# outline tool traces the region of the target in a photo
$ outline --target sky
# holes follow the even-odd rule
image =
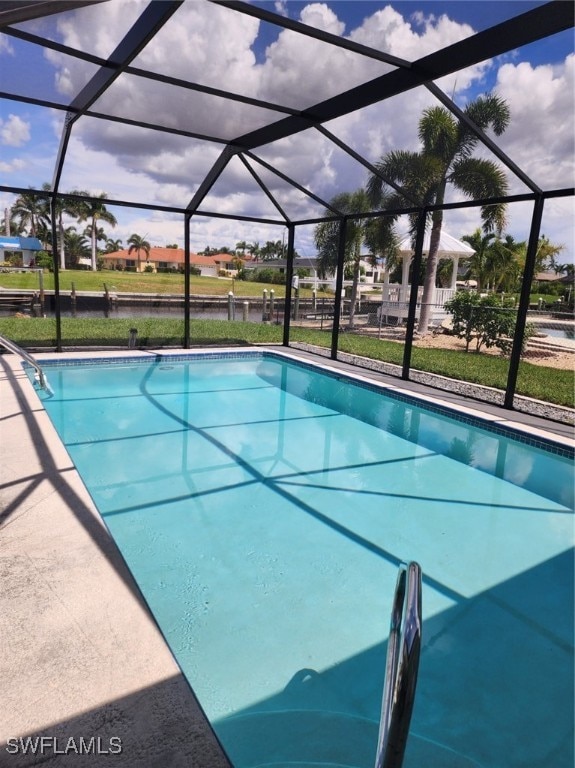
[[[187,0],[135,62],[137,66],[301,110],[389,71],[389,65],[350,53],[209,3]],[[479,64],[437,83],[462,108],[479,95],[495,92],[508,102],[511,122],[497,143],[542,189],[574,186],[575,44],[572,30]],[[74,126],[60,186],[61,191],[84,189],[95,195],[104,192],[112,199],[185,207],[224,146],[85,117]],[[470,0],[379,2],[375,0],[339,0],[335,2],[257,2],[263,8],[411,61],[542,3],[519,0]],[[92,109],[219,136],[224,142],[284,116],[201,94],[192,94],[123,74]],[[38,188],[53,178],[64,112],[0,98],[0,185]],[[423,110],[438,103],[428,89],[420,88],[326,124],[326,128],[372,163],[393,149],[419,150],[418,122]],[[257,149],[256,154],[323,199],[364,186],[369,172],[313,129]],[[96,71],[96,66],[0,34],[0,91],[19,90],[32,97],[69,103]],[[142,0],[115,0],[25,23],[20,27],[106,59],[146,4]],[[203,203],[203,210],[280,219],[279,214],[238,158],[233,159]],[[286,238],[285,227],[197,216],[191,222],[191,250]],[[182,215],[108,206],[119,222],[108,234],[125,242],[133,232],[145,236],[153,245],[184,244]],[[558,260],[568,262],[574,257],[574,207],[571,197],[547,202],[541,232],[563,248]],[[319,215],[323,208],[256,164],[255,168],[291,219],[299,220]],[[509,205],[506,231],[520,241],[528,239],[532,203]],[[446,212],[444,228],[456,238],[471,233],[481,224],[477,211]],[[296,247],[304,256],[315,254],[312,225],[297,228]],[[527,192],[524,183],[508,172],[510,193]],[[0,191],[0,208],[9,206],[15,197]],[[493,159],[482,147],[476,154]]]

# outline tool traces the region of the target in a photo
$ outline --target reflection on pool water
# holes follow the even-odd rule
[[[375,754],[391,605],[399,561],[417,560],[423,568],[423,650],[406,767],[573,768],[573,455],[566,448],[490,429],[468,417],[452,418],[441,409],[430,410],[404,398],[268,354],[236,353],[193,358],[186,355],[46,367],[54,395],[43,402],[183,670],[236,768],[260,765],[372,766]]]

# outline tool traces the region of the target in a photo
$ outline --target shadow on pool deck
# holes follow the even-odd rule
[[[187,768],[228,768],[229,764],[193,694],[178,667],[129,572],[22,369],[18,357],[0,356],[0,463],[3,471],[0,486],[0,522],[2,534],[0,554],[0,631],[4,646],[0,659],[0,766],[47,764],[51,765],[180,766]],[[122,754],[98,755],[55,754],[50,738],[59,737],[58,749],[63,749],[61,739],[83,736],[86,744],[100,736],[103,749],[112,735],[122,740]],[[43,754],[11,755],[14,743],[7,740],[39,735],[48,736]]]
[[[195,702],[191,701],[189,687],[180,674],[117,699],[109,699],[97,707],[80,711],[76,715],[57,722],[52,722],[33,732],[9,736],[3,741],[0,756],[0,765],[12,768],[25,768],[38,765],[87,766],[92,765],[101,768],[131,766],[188,768],[198,766],[227,766],[216,744],[208,743],[194,720]]]

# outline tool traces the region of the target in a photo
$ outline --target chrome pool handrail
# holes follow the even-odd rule
[[[401,768],[403,762],[413,707],[418,673],[421,644],[422,609],[421,587],[422,579],[420,566],[415,562],[400,564],[394,597],[386,662],[385,678],[375,768]]]
[[[32,367],[33,367],[36,373],[36,379],[44,390],[50,394],[53,394],[48,382],[46,375],[36,360],[27,352],[14,342],[0,334],[0,345],[1,345],[11,352],[19,356]]]

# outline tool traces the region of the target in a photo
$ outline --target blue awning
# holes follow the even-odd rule
[[[42,250],[42,245],[39,239],[31,237],[10,237],[2,236],[0,239],[0,250],[17,250],[38,251]]]

